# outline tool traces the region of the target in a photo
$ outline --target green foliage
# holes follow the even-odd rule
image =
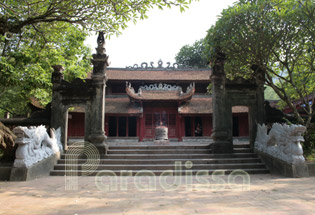
[[[247,78],[255,77],[255,73],[252,69],[254,65],[265,72],[265,84],[273,89],[281,100],[293,111],[298,123],[303,124],[309,127],[314,112],[306,96],[315,92],[315,5],[313,0],[241,0],[233,6],[223,11],[215,26],[211,27],[205,40],[207,45],[206,48],[210,61],[214,64],[216,52],[223,52],[226,56],[225,70],[229,78],[232,78],[241,76]],[[297,109],[295,101],[298,99],[302,103],[303,110],[307,117],[302,117]]]
[[[27,114],[28,110],[26,105],[30,97],[35,97],[44,105],[50,101],[51,93],[51,86],[50,79],[52,70],[51,66],[56,64],[63,65],[65,69],[65,80],[71,80],[77,77],[81,78],[85,78],[87,72],[91,71],[90,60],[91,52],[83,43],[88,31],[104,31],[107,37],[114,34],[119,34],[121,29],[126,28],[129,21],[137,22],[135,20],[147,18],[146,14],[148,10],[156,6],[161,9],[165,7],[178,6],[182,12],[192,0],[148,0],[144,1],[134,0],[113,1],[109,0],[22,0],[4,0],[0,4],[0,117],[5,112],[10,112],[16,115]]]
[[[309,127],[309,128],[305,136],[305,142],[303,143],[305,156],[308,161],[315,161],[315,123],[312,123]]]
[[[266,88],[264,92],[265,99],[268,100],[279,100],[279,98],[275,92],[271,87],[267,86],[266,87]]]
[[[65,79],[69,81],[76,77],[85,78],[87,73],[91,71],[90,60],[91,52],[89,48],[84,45],[84,41],[87,35],[85,32],[67,23],[45,23],[41,25],[41,32],[33,27],[25,27],[23,32],[15,36],[9,40],[4,40],[3,36],[0,44],[0,50],[2,50],[2,55],[0,59],[0,94],[1,98],[0,103],[0,114],[3,115],[3,112],[9,112],[15,115],[25,115],[28,111],[27,105],[30,97],[35,97],[44,105],[50,101],[51,97],[51,81],[52,65],[61,64],[65,67]]]
[[[187,45],[183,46],[177,54],[175,58],[176,62],[177,63],[182,66],[188,67],[199,68],[205,68],[209,67],[209,63],[206,57],[205,53],[205,49],[204,40],[202,39],[197,41],[192,45]]]
[[[75,0],[44,0],[40,1],[36,0],[27,0],[23,1],[19,0],[7,0],[0,3],[0,35],[4,35],[6,32],[17,33],[24,31],[24,27],[29,26],[35,26],[39,28],[38,24],[44,23],[61,22],[65,22],[79,26],[90,31],[104,31],[106,35],[112,35],[127,27],[127,22],[131,21],[136,22],[136,20],[146,18],[147,11],[155,6],[161,9],[164,7],[170,7],[173,5],[180,7],[180,11],[184,11],[192,0],[130,0]]]
[[[315,151],[314,151],[307,153],[306,151],[305,156],[305,157],[308,162],[315,162]]]

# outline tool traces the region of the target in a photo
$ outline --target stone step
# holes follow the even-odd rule
[[[116,154],[100,155],[100,159],[201,159],[220,158],[258,158],[257,154],[253,153],[231,153],[229,154]],[[71,159],[75,158],[78,159],[85,159],[86,157],[85,155],[81,154],[82,155],[72,154],[67,154],[67,157]],[[61,159],[65,159],[66,155],[62,153],[61,158]]]
[[[110,150],[108,150],[107,154],[210,154],[212,150],[208,149],[114,149],[110,148]],[[234,151],[236,153],[252,153],[253,151],[252,149],[248,148],[235,148]],[[82,151],[83,152],[84,151],[83,148],[79,148],[83,150],[77,150],[78,152]]]
[[[106,153],[111,154],[209,154],[211,150],[207,149],[152,149],[154,150],[148,149],[136,149],[138,150],[131,149],[127,149],[119,150],[115,149],[111,149]]]
[[[208,145],[203,144],[203,145],[165,145],[126,145],[110,146],[110,150],[126,150],[130,149],[137,150],[144,150],[142,149],[152,150],[161,149],[159,150],[168,149],[204,149],[206,150],[210,148],[210,146]]]
[[[210,175],[219,170],[220,171],[224,171],[225,175],[227,175],[234,171],[239,171],[239,169],[203,169],[199,170],[191,170],[193,175],[195,175],[198,173],[202,175],[206,174]],[[158,176],[164,173],[163,175],[180,175],[185,176],[187,170],[179,171],[173,171],[169,172],[169,171],[165,172],[165,170],[153,170],[149,171],[146,171],[153,175]],[[101,170],[91,171],[87,171],[79,170],[81,171],[71,172],[71,176],[95,176],[99,173],[99,176],[106,176]],[[130,173],[133,177],[134,176],[138,173],[142,173],[143,175],[143,171],[121,170],[110,171],[117,176],[130,176]],[[263,168],[259,169],[255,168],[256,169],[240,169],[243,171],[249,174],[265,174],[269,173],[269,169]],[[65,176],[66,174],[64,170],[52,170],[51,172],[51,176]]]
[[[144,170],[174,170],[175,168],[175,162],[172,164],[147,164],[125,165],[106,165],[102,164],[95,166],[97,171],[98,170],[139,170],[137,171]],[[265,168],[265,165],[261,163],[241,163],[239,164],[194,164],[191,168],[192,170],[211,169],[215,170],[216,169],[261,169]],[[67,166],[68,171],[79,171],[84,170],[84,165],[70,165],[59,164],[55,165],[54,170],[65,170]],[[178,161],[177,165],[180,165],[182,170],[186,170],[188,168],[185,168],[185,163],[179,162]],[[88,168],[92,168],[89,165]]]
[[[98,161],[96,160],[90,160],[89,162],[93,163],[106,164],[120,164],[122,165],[129,164],[174,164],[176,161],[184,163],[187,161],[191,161],[194,164],[217,164],[238,163],[257,163],[261,162],[261,158],[214,158],[210,159],[102,159]],[[67,160],[67,163],[75,164],[75,163],[79,164],[83,164],[88,160],[84,159],[78,159],[76,160]],[[66,163],[66,159],[60,159],[57,164],[64,164]]]
[[[233,146],[234,150],[236,148],[251,148],[250,145],[251,144],[234,144]]]
[[[156,149],[152,150],[142,149],[133,150],[133,149],[124,150],[110,149],[108,152],[108,154],[210,154],[212,150],[208,149]],[[248,153],[253,152],[253,150],[249,148],[237,148],[233,150],[237,153]]]
[[[250,148],[234,148],[233,151],[234,149],[234,153],[251,153],[254,151]]]
[[[181,150],[190,149],[201,149],[208,150],[210,149],[210,145],[207,145],[203,144],[199,145],[193,144],[195,145],[124,145],[110,146],[109,149],[112,150],[157,150],[172,149],[177,150],[177,149]],[[233,147],[235,150],[242,149],[249,149],[251,145],[247,144],[243,144],[241,145],[233,145]],[[83,145],[76,145],[74,146],[70,146],[68,147],[80,149],[84,150],[83,149]]]
[[[152,144],[142,145],[133,143],[129,144],[121,144],[110,146],[109,150],[106,155],[100,155],[100,160],[89,160],[89,163],[98,163],[96,171],[85,171],[83,167],[87,161],[85,154],[62,154],[60,159],[50,175],[63,176],[66,174],[66,164],[70,164],[71,175],[93,175],[102,174],[102,171],[109,171],[117,176],[126,173],[131,172],[134,176],[142,170],[146,170],[157,176],[166,171],[174,171],[176,161],[182,165],[181,170],[177,174],[185,175],[188,170],[195,174],[201,171],[211,174],[215,171],[222,170],[228,174],[235,170],[241,169],[251,174],[262,174],[269,173],[269,171],[253,151],[249,144],[240,144],[234,145],[234,153],[224,154],[212,154],[208,144],[199,143],[180,145],[156,145]],[[79,153],[84,150],[82,145],[76,145],[73,151],[69,150],[68,153]],[[193,165],[190,169],[185,168],[186,161],[190,161]],[[65,160],[66,157],[71,160]],[[67,171],[69,166],[67,166]]]

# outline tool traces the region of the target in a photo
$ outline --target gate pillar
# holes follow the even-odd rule
[[[214,141],[210,146],[213,153],[233,153],[233,142],[231,134],[230,122],[230,118],[232,118],[232,111],[228,109],[228,104],[226,100],[225,79],[226,79],[224,69],[224,65],[225,57],[223,53],[218,53],[216,61],[211,75],[212,91],[213,123],[213,132],[212,137]]]
[[[105,153],[106,149],[106,136],[104,131],[105,113],[105,91],[107,78],[106,75],[106,69],[108,65],[108,57],[105,52],[105,41],[103,32],[100,32],[97,40],[98,46],[96,49],[97,54],[93,54],[93,58],[92,61],[93,65],[92,82],[92,89],[91,104],[88,111],[90,119],[88,120],[90,125],[89,132],[88,141],[95,145],[101,153]]]

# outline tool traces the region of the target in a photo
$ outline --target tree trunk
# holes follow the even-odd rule
[[[14,161],[15,157],[15,152],[17,147],[15,144],[14,140],[16,137],[11,130],[0,122],[0,148],[3,152],[3,154],[0,160],[3,161],[7,162]]]

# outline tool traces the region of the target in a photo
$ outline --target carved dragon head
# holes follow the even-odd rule
[[[15,143],[20,144],[26,144],[30,138],[29,135],[28,136],[24,129],[24,127],[19,126],[13,129],[14,136],[15,134],[17,138],[15,139]]]

